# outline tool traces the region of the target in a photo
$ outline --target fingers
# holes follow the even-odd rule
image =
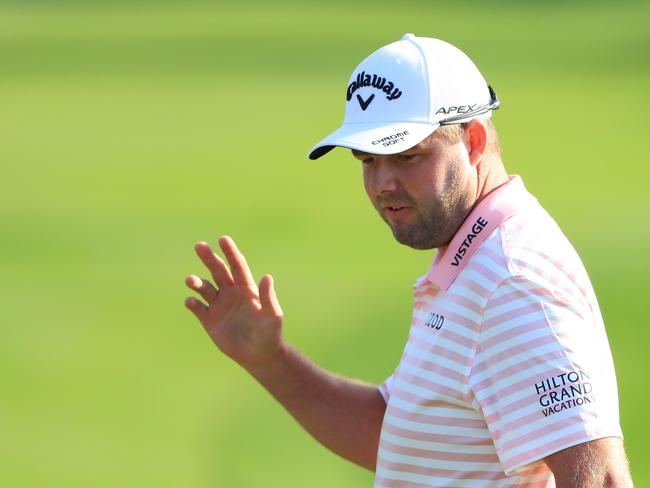
[[[256,286],[255,285],[250,269],[244,256],[238,249],[233,240],[229,236],[224,236],[219,239],[219,244],[231,268],[232,277],[236,284]]]
[[[185,301],[185,306],[191,311],[192,311],[199,321],[203,322],[203,320],[207,312],[207,306],[195,298],[193,297],[188,297]]]
[[[273,284],[273,279],[271,275],[265,275],[261,280],[259,284],[259,295],[263,310],[276,316],[282,316],[282,312]]]
[[[195,250],[198,256],[210,272],[216,284],[220,288],[234,284],[233,276],[223,260],[213,252],[212,248],[205,242],[200,242],[195,245]]]
[[[210,304],[214,302],[217,298],[218,292],[210,282],[202,279],[194,275],[190,275],[190,276],[186,278],[185,282],[187,286],[198,293],[204,300]]]

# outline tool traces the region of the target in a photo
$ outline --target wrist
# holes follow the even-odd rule
[[[281,377],[284,369],[286,369],[287,360],[290,354],[290,346],[282,339],[273,353],[266,357],[263,361],[259,361],[253,364],[244,367],[251,376],[264,385],[276,377]]]

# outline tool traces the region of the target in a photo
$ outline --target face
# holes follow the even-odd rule
[[[413,148],[397,154],[384,156],[353,151],[353,155],[362,162],[364,185],[370,200],[382,218],[390,226],[396,241],[416,249],[432,249],[446,246],[471,210],[477,198],[477,179],[476,168],[470,164],[468,153],[463,141],[452,143],[442,136],[435,133]]]

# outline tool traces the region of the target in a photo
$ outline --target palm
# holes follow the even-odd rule
[[[201,243],[196,246],[197,253],[212,275],[218,290],[208,281],[192,276],[187,279],[188,286],[198,292],[208,304],[207,306],[192,297],[186,301],[187,305],[195,314],[220,350],[244,367],[255,367],[269,360],[278,349],[281,339],[282,313],[273,290],[271,278],[267,275],[261,280],[259,289],[255,284],[245,259],[237,249],[233,241],[228,238],[222,238],[219,243],[230,265],[230,270],[223,261],[215,255],[209,245]]]

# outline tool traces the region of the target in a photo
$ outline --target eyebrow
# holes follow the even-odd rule
[[[367,153],[353,149],[351,149],[352,155],[355,157],[359,158],[370,155],[370,153]]]

